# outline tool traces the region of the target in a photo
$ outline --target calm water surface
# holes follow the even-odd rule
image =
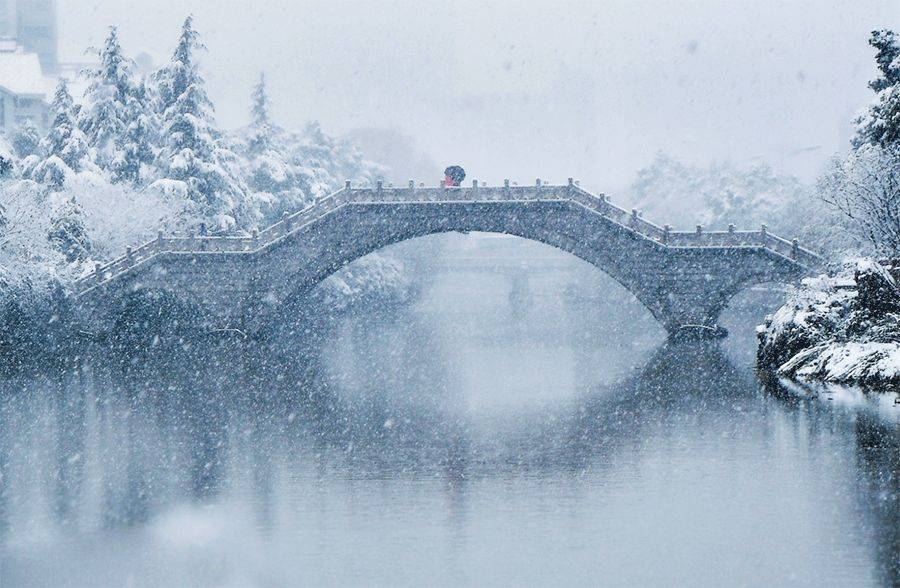
[[[524,296],[505,279],[477,277],[478,291],[463,287],[465,280],[436,277],[416,304],[404,310],[335,319],[312,349],[274,354],[223,341],[201,357],[179,362],[144,356],[125,362],[111,361],[99,350],[65,372],[5,381],[0,403],[0,586],[575,585],[732,585],[887,586],[900,584],[900,534],[898,409],[886,403],[803,400],[766,392],[750,368],[752,354],[738,336],[726,345],[666,345],[648,317],[578,297],[578,287],[561,297],[533,282]]]

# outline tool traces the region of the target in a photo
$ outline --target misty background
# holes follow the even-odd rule
[[[110,25],[118,25],[126,54],[147,53],[158,67],[168,59],[184,17],[191,12],[208,50],[201,58],[219,124],[228,130],[248,123],[249,93],[260,72],[267,72],[274,119],[287,128],[301,128],[308,120],[319,120],[329,131],[351,136],[370,158],[389,165],[395,182],[411,177],[437,184],[444,165],[460,162],[473,177],[496,183],[507,177],[530,183],[536,176],[557,182],[576,175],[590,188],[611,193],[622,190],[661,150],[691,165],[726,160],[741,165],[768,162],[775,172],[813,181],[830,155],[848,148],[852,118],[872,97],[866,83],[876,75],[872,52],[866,41],[871,29],[900,26],[900,5],[893,0],[761,2],[556,2],[390,1],[373,4],[336,1],[161,0],[139,3],[110,0],[59,0],[61,60],[84,61],[84,47],[101,45]]]

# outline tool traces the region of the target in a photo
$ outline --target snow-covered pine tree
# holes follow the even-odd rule
[[[133,67],[132,61],[124,56],[119,42],[117,28],[110,26],[110,31],[102,49],[98,50],[99,58],[99,66],[84,71],[89,83],[84,96],[84,105],[79,116],[78,125],[86,135],[93,159],[102,169],[107,169],[113,161],[119,158],[118,148],[127,125],[127,107],[134,83],[132,71]]]
[[[40,148],[41,161],[36,164],[30,174],[32,179],[56,189],[61,189],[68,171],[80,171],[87,151],[85,137],[75,123],[75,105],[69,92],[67,81],[60,77],[51,106],[51,125],[47,136],[41,141]]]
[[[81,206],[70,196],[63,192],[50,195],[51,215],[51,224],[48,234],[48,239],[55,249],[64,255],[69,262],[82,261],[89,257],[92,245],[84,223],[84,212]]]
[[[153,163],[156,156],[155,146],[159,130],[158,121],[150,99],[149,92],[145,82],[142,80],[134,84],[126,100],[125,117],[125,130],[117,140],[117,157],[110,163],[114,181],[138,184],[142,178],[142,170]]]
[[[357,147],[349,141],[337,139],[324,132],[319,123],[314,121],[306,125],[302,133],[292,135],[289,139],[289,151],[291,161],[302,175],[312,197],[321,197],[340,187],[344,180],[349,179],[357,183],[372,184],[378,179],[387,175],[387,171],[381,166],[365,159]]]
[[[213,106],[207,95],[196,61],[196,52],[204,47],[193,25],[193,17],[188,17],[184,23],[178,44],[169,63],[153,75],[158,91],[158,110],[160,114],[163,145],[156,162],[168,180],[181,181],[189,198],[206,208],[206,214],[221,225],[233,224],[234,218],[243,204],[243,187],[227,165],[235,157],[218,143],[220,135],[214,124]]]
[[[251,111],[251,122],[248,140],[248,149],[251,154],[260,154],[265,152],[270,148],[272,130],[269,115],[269,101],[264,74],[260,74],[260,81],[255,85],[251,96],[252,100]]]
[[[23,159],[31,155],[36,155],[39,151],[41,136],[40,132],[36,125],[29,119],[25,119],[16,129],[13,134],[11,139],[13,147],[20,158]]]
[[[876,61],[880,75],[868,85],[876,94],[876,98],[861,116],[856,119],[857,130],[853,142],[855,149],[865,145],[875,145],[883,148],[900,149],[900,41],[894,32],[886,29],[872,32],[869,43],[876,51]]]
[[[253,193],[251,206],[258,221],[270,222],[283,212],[301,207],[306,202],[306,192],[303,177],[288,160],[283,151],[282,131],[272,123],[269,114],[269,100],[264,75],[261,75],[259,82],[255,85],[251,97],[251,123],[247,132],[245,155],[249,162],[248,186]]]

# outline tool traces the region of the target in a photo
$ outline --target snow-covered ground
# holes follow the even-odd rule
[[[836,276],[806,279],[790,296],[784,305],[758,328],[759,344],[758,358],[762,367],[775,370],[783,376],[805,380],[864,385],[900,384],[900,289],[890,273],[879,264],[868,259],[860,259],[846,264]]]

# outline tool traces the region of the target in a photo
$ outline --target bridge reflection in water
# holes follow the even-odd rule
[[[787,578],[815,584],[898,583],[898,562],[897,429],[864,412],[846,412],[814,402],[780,399],[761,390],[752,373],[736,368],[716,343],[668,343],[655,351],[643,367],[619,382],[596,387],[558,404],[482,417],[439,397],[454,385],[447,367],[436,363],[422,373],[378,380],[370,349],[356,348],[341,357],[373,372],[375,385],[362,384],[371,396],[348,395],[341,380],[329,376],[328,357],[317,352],[301,363],[257,355],[230,342],[191,363],[86,361],[77,371],[8,384],[0,398],[0,583],[14,585],[24,579],[123,582],[136,576],[160,583],[193,584],[271,580],[280,583],[426,582],[453,584],[508,580],[537,584],[568,578],[575,584],[592,579],[706,583],[739,576],[751,583],[776,584]]]

